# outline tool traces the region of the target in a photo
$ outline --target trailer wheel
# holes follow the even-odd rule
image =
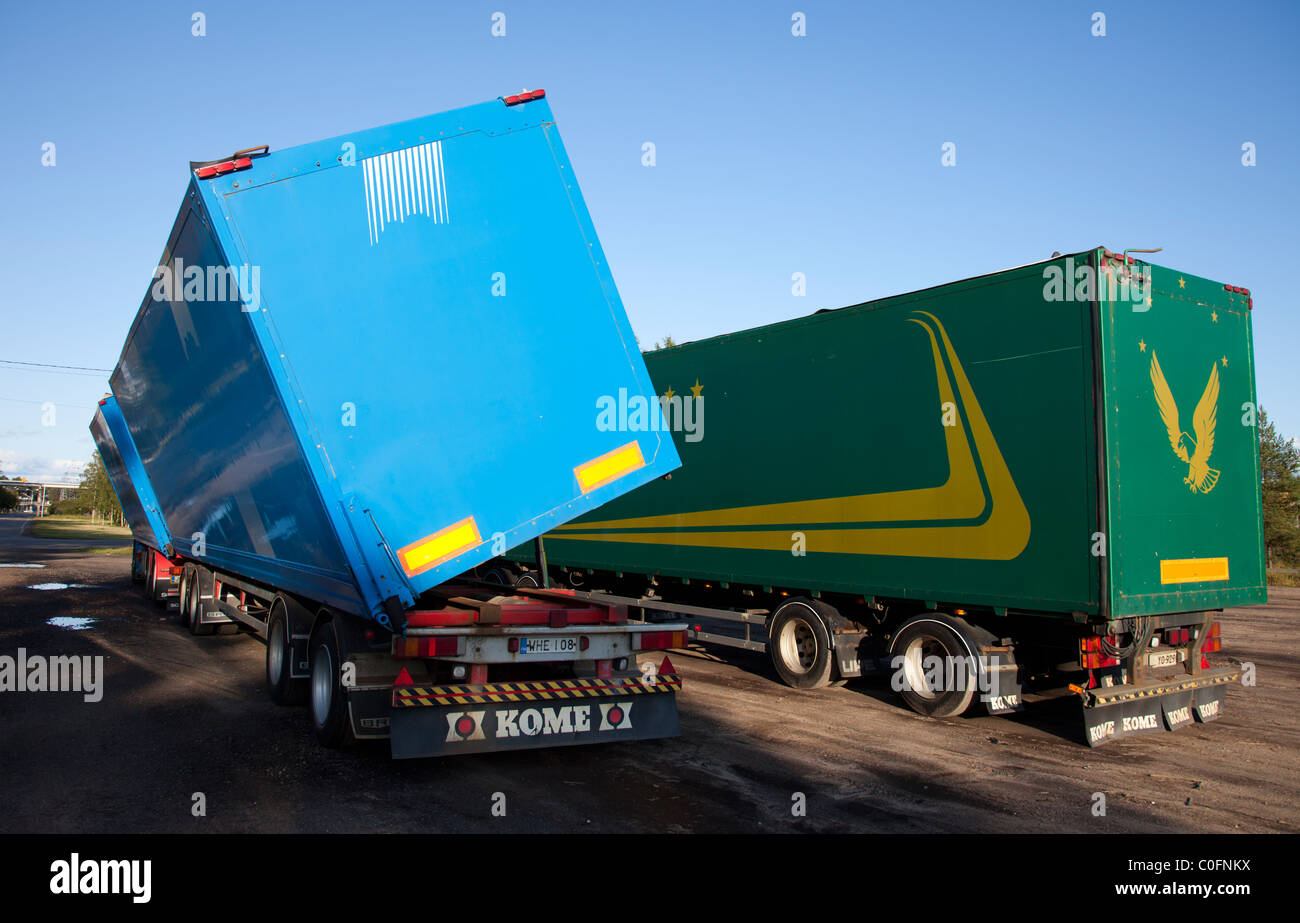
[[[514,582],[514,586],[529,588],[541,588],[541,581],[537,574],[533,572],[525,572],[518,577]]]
[[[969,708],[975,697],[977,678],[968,659],[971,655],[967,645],[954,626],[944,616],[918,616],[902,625],[890,646],[891,668],[895,662],[902,671],[900,694],[912,710],[927,717],[942,718],[960,715]],[[929,658],[938,658],[939,670],[935,671],[935,663]]]
[[[768,624],[768,649],[774,666],[781,679],[789,686],[801,689],[809,689],[827,686],[831,680],[834,661],[832,654],[830,633],[821,613],[822,604],[815,600],[796,598],[783,603],[776,611]]]
[[[507,587],[516,585],[518,579],[518,575],[512,568],[502,565],[497,565],[488,569],[481,578],[485,582],[502,585]]]
[[[211,595],[214,582],[212,574],[202,567],[195,565],[186,565],[186,571],[183,571],[182,586],[186,585],[185,573],[189,572],[188,595],[182,591],[182,597],[188,596],[188,604],[185,608],[185,621],[191,633],[196,636],[206,636],[214,634],[215,624],[202,624],[201,617],[204,610],[202,596],[206,590]]]
[[[193,575],[193,565],[185,564],[182,569],[182,573],[178,599],[178,620],[182,626],[188,627],[190,607],[189,600],[192,593],[194,584]]]
[[[166,607],[166,594],[159,592],[156,562],[156,555],[150,548],[145,581],[146,595],[157,605]]]
[[[267,627],[266,679],[268,691],[271,699],[275,704],[284,706],[299,705],[306,701],[308,693],[308,680],[301,678],[293,678],[291,669],[293,654],[286,608],[283,600],[277,598],[272,607]]]
[[[333,624],[326,621],[317,627],[310,643],[310,657],[309,710],[317,740],[328,748],[344,748],[355,741],[348,712],[346,693],[342,687],[340,650]]]

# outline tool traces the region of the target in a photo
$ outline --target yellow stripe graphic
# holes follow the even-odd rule
[[[806,550],[835,553],[976,560],[1012,560],[1028,546],[1031,519],[943,324],[930,312],[916,311],[930,320],[907,318],[925,329],[929,336],[939,393],[944,402],[953,401],[954,383],[973,441],[973,447],[962,426],[944,426],[949,468],[948,480],[938,487],[686,513],[568,524],[556,528],[555,540],[612,542],[742,549],[790,551],[790,528],[730,532],[727,527],[765,525],[801,526],[855,522],[887,522],[937,520],[978,520],[987,513],[985,521],[961,525],[929,525],[893,528],[839,528],[808,530]],[[714,527],[708,532],[627,532],[632,528],[680,529],[686,527]],[[989,495],[986,502],[972,448],[982,464]],[[951,381],[943,361],[945,354],[953,370]]]

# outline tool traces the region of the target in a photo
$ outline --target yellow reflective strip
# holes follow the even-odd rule
[[[464,519],[406,546],[398,551],[399,560],[408,576],[414,576],[435,566],[469,548],[481,543],[481,538],[474,516],[469,516]]]
[[[1173,584],[1195,582],[1229,580],[1229,562],[1227,557],[1217,558],[1160,560],[1160,578],[1162,584]]]
[[[581,490],[585,494],[646,465],[639,443],[634,441],[573,468]]]

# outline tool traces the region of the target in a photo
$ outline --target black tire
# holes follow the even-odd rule
[[[774,668],[784,683],[796,689],[813,689],[828,686],[832,679],[834,660],[831,637],[823,611],[824,604],[812,599],[796,598],[783,603],[772,616],[768,624],[768,649]]]
[[[516,585],[518,574],[514,569],[504,565],[494,565],[484,572],[481,579],[485,582],[502,585],[508,587]]]
[[[955,717],[967,711],[976,700],[977,676],[971,671],[969,661],[970,651],[954,624],[941,614],[916,616],[902,625],[890,646],[891,670],[896,657],[904,658],[898,669],[902,670],[900,694],[909,707],[921,715],[937,718]],[[926,672],[926,662],[931,656],[945,659],[941,678],[932,686]],[[935,672],[931,663],[930,674]]]
[[[293,652],[290,637],[290,627],[285,605],[281,599],[277,599],[272,606],[267,629],[267,649],[265,671],[268,693],[275,704],[283,706],[301,705],[308,700],[308,680],[304,678],[292,678]]]
[[[541,588],[542,584],[540,574],[530,571],[520,574],[514,582],[514,586],[529,588]]]
[[[144,588],[146,596],[157,605],[166,607],[166,598],[165,593],[159,593],[156,563],[156,554],[151,548],[148,553],[148,561],[146,567],[146,574],[144,582]]]
[[[188,627],[189,611],[189,599],[193,586],[193,567],[189,563],[183,566],[178,599],[178,620],[182,626]]]
[[[212,573],[197,565],[186,565],[191,575],[189,583],[188,604],[186,611],[185,621],[191,633],[196,636],[208,636],[213,634],[216,626],[211,623],[201,623],[201,615],[205,608],[204,595],[211,597],[214,580]],[[186,581],[183,575],[182,582],[184,587]]]
[[[349,714],[346,694],[342,687],[340,650],[333,623],[325,622],[317,627],[310,642],[309,714],[317,741],[331,749],[345,748],[355,742]]]

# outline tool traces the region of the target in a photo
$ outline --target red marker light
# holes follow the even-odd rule
[[[245,157],[214,164],[210,164],[199,168],[195,171],[198,178],[205,179],[250,167],[252,163],[251,158]]]
[[[511,106],[545,97],[545,89],[540,89],[510,96],[504,98],[505,105]]]

